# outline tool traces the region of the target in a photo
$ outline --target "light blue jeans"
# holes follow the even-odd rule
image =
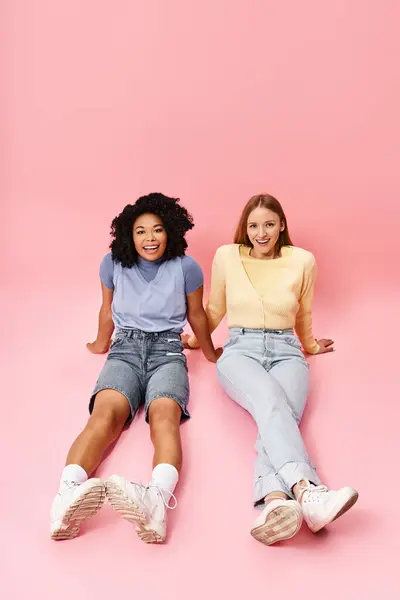
[[[320,482],[315,470],[308,457],[299,429],[299,425],[306,403],[309,387],[309,367],[301,349],[300,343],[292,330],[263,330],[231,328],[229,338],[224,347],[224,351],[217,363],[218,378],[225,392],[236,402],[251,414],[258,427],[258,435],[256,443],[257,458],[255,463],[254,486],[254,505],[261,504],[266,495],[274,491],[281,491],[293,497],[292,487],[305,478],[318,486]]]

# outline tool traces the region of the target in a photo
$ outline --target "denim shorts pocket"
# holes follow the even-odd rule
[[[111,344],[110,349],[110,350],[122,344],[126,339],[126,334],[122,333],[117,333]]]
[[[122,338],[115,338],[112,342],[110,346],[110,350],[114,349],[116,347],[122,343]]]
[[[183,353],[184,347],[183,343],[180,340],[176,339],[168,339],[164,345],[166,351],[166,355],[168,356],[173,355],[180,355]]]

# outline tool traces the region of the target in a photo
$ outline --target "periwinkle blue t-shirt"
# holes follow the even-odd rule
[[[103,284],[109,289],[114,290],[112,310],[114,323],[117,328],[136,328],[146,331],[175,331],[180,333],[186,323],[186,294],[190,294],[202,286],[204,281],[202,269],[192,257],[185,256],[169,260],[148,261],[139,257],[135,265],[131,268],[125,268],[112,260],[112,256],[109,252],[103,259],[100,266],[100,277]]]

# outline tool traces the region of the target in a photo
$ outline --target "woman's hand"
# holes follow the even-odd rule
[[[103,354],[107,353],[110,347],[110,343],[109,341],[107,345],[101,345],[96,341],[92,343],[87,343],[86,346],[89,351],[94,354]]]
[[[319,351],[315,354],[321,354],[334,351],[334,346],[333,348],[334,341],[330,339],[327,339],[323,338],[321,339],[316,339],[316,341],[319,346]]]
[[[193,347],[189,345],[191,339],[192,341],[194,340],[194,336],[190,334],[181,334],[181,341],[183,344],[185,349],[187,349],[194,350],[199,348],[197,346]]]
[[[220,347],[215,350],[215,357],[212,358],[214,359],[208,359],[210,362],[215,363],[216,363],[218,359],[219,359],[223,352],[223,348]]]
[[[200,349],[197,345],[193,347],[190,344],[190,342],[195,340],[194,336],[190,334],[181,334],[181,341],[183,344],[185,349],[194,350]],[[219,358],[222,354],[223,352],[223,348],[219,347],[219,348],[215,349],[215,353],[213,357],[207,359],[211,362],[216,363]]]

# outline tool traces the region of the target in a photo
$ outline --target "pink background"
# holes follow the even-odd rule
[[[4,0],[0,3],[1,77],[1,158],[2,386],[1,449],[2,590],[5,600],[39,597],[45,599],[132,597],[159,598],[280,596],[372,599],[387,593],[396,598],[399,525],[397,515],[399,435],[399,281],[394,274],[399,260],[399,208],[400,4],[395,0],[214,1],[150,0],[143,2]],[[311,455],[329,486],[352,485],[360,490],[360,504],[319,537],[304,530],[285,546],[266,548],[251,539],[254,423],[218,389],[214,367],[193,352],[189,357],[192,420],[182,430],[187,455],[177,510],[172,514],[169,543],[164,547],[143,546],[128,525],[106,508],[87,525],[85,535],[71,542],[57,544],[48,540],[49,506],[55,493],[67,449],[87,417],[87,401],[104,358],[88,355],[84,344],[95,336],[99,299],[98,264],[107,249],[110,220],[127,203],[152,190],[179,196],[195,216],[196,227],[190,236],[190,253],[202,264],[208,281],[210,261],[217,246],[229,242],[242,206],[251,194],[267,191],[277,196],[285,206],[294,242],[315,252],[320,269],[315,308],[315,335],[335,338],[337,351],[332,355],[311,358],[312,391],[303,429]],[[146,481],[150,475],[151,451],[148,430],[141,417],[125,434],[99,471],[101,476],[115,473]],[[220,342],[226,333],[222,327],[215,337]]]

